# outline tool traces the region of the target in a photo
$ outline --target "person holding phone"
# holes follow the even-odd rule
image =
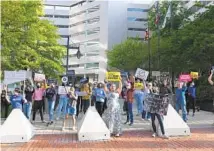
[[[27,103],[26,99],[24,99],[22,95],[20,93],[20,89],[19,88],[15,88],[14,93],[10,98],[10,102],[12,106],[13,109],[20,109],[22,112],[22,107],[23,109],[22,105],[23,103]]]

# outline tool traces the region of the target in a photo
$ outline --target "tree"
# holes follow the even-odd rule
[[[52,77],[56,77],[60,74],[62,74],[64,70],[62,66],[62,58],[65,54],[65,48],[58,44],[59,35],[57,33],[57,28],[51,23],[49,21],[42,18],[43,14],[43,6],[42,1],[30,1],[25,0],[21,1],[5,1],[1,2],[2,4],[1,32],[2,36],[1,40],[2,58],[1,62],[2,64],[2,70],[18,70],[29,69],[37,72],[41,71],[48,76]]]
[[[140,41],[140,40],[128,38],[128,39],[120,44],[114,46],[112,50],[109,50],[107,54],[108,60],[108,64],[110,67],[114,67],[119,69],[128,71],[130,70],[134,70],[138,67],[142,66],[143,62],[147,62],[147,58],[145,58],[146,54],[148,54],[147,48],[144,42]]]

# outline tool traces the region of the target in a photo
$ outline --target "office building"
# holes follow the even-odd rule
[[[118,44],[127,39],[127,37],[134,37],[138,36],[142,41],[145,36],[145,31],[147,27],[147,23],[149,4],[141,4],[143,3],[138,1],[134,2],[129,0],[125,1],[113,1],[93,0],[71,1],[52,1],[46,0],[44,3],[45,18],[51,21],[55,25],[59,28],[58,31],[61,37],[60,44],[67,46],[68,40],[68,36],[70,37],[69,44],[71,46],[80,47],[80,52],[84,55],[79,59],[76,57],[77,49],[69,49],[69,60],[68,64],[69,70],[75,70],[76,76],[81,77],[89,77],[90,81],[104,81],[107,69],[107,59],[106,52],[111,50],[114,45]],[[63,61],[65,67],[66,65],[66,55]]]

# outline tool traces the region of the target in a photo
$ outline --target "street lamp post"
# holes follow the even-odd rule
[[[77,47],[71,46],[69,45],[70,37],[71,36],[68,36],[67,41],[67,49],[66,62],[66,76],[68,72],[69,62],[69,49],[77,49],[77,51],[76,55],[79,60],[82,56],[83,56],[80,51],[80,47],[78,45]]]

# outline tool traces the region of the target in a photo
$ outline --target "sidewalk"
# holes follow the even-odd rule
[[[2,145],[2,151],[102,151],[160,151],[197,151],[201,150],[206,151],[214,151],[214,126],[213,128],[193,129],[191,130],[192,132],[191,136],[187,137],[175,138],[170,138],[169,140],[165,140],[160,138],[151,138],[151,132],[147,131],[130,131],[124,132],[122,136],[118,138],[112,138],[108,141],[96,142],[77,142],[77,134],[42,135],[36,135],[29,143],[12,145]]]

